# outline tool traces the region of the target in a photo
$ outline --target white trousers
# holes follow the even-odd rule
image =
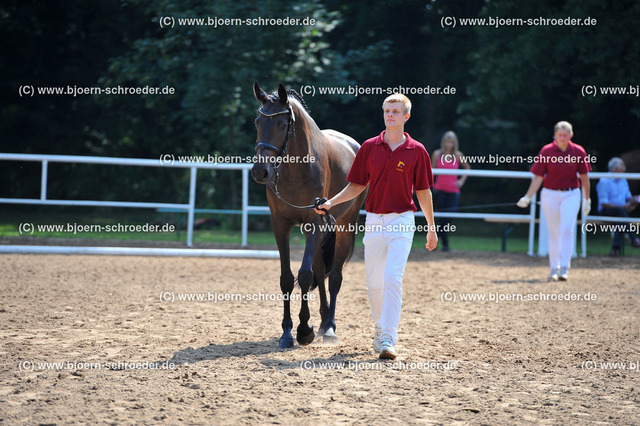
[[[397,334],[401,311],[402,289],[402,279],[406,264],[411,248],[415,228],[414,211],[399,213],[381,214],[367,213],[365,231],[363,242],[365,246],[365,261],[368,297],[370,302],[372,315],[375,325],[382,329],[381,341],[391,341],[394,346],[397,342]]]
[[[578,188],[567,191],[559,191],[543,188],[541,192],[541,206],[547,222],[549,245],[549,263],[552,270],[562,267],[569,269],[573,250],[574,233],[576,227],[577,215],[580,208],[581,200],[580,190]]]

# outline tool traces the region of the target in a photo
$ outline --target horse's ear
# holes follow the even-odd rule
[[[268,96],[264,90],[262,90],[257,82],[254,82],[253,91],[254,91],[254,95],[257,100],[263,104],[267,102],[268,98]]]
[[[286,105],[288,102],[288,96],[286,88],[282,83],[279,83],[278,90],[278,94],[280,102],[282,105]]]

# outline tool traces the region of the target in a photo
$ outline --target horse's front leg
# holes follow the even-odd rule
[[[299,315],[300,323],[297,329],[297,334],[296,338],[299,344],[304,345],[310,344],[315,338],[313,327],[308,324],[310,317],[310,313],[308,304],[309,292],[313,279],[312,265],[315,252],[318,248],[320,241],[318,229],[312,229],[312,232],[305,232],[306,244],[302,264],[298,274],[298,283],[300,287],[302,296],[301,307]]]
[[[290,300],[294,285],[294,277],[291,270],[290,263],[290,254],[289,237],[292,226],[273,219],[272,221],[274,233],[280,256],[281,269],[280,282],[280,287],[283,295],[284,303],[284,310],[282,324],[283,333],[279,340],[279,348],[290,348],[294,346],[294,340],[291,332],[293,325],[290,312]]]

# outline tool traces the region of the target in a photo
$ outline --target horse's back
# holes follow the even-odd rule
[[[355,154],[359,150],[360,146],[356,140],[349,136],[345,134],[335,130],[331,129],[326,129],[321,131],[326,137],[334,142],[347,148],[353,153],[355,158]]]

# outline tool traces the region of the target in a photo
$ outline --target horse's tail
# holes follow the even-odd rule
[[[324,280],[330,273],[333,267],[336,241],[336,233],[334,228],[330,227],[324,231],[321,240],[321,252],[323,260],[325,273],[324,277],[317,277],[315,275],[310,288],[311,292],[319,285],[320,281]]]
[[[336,231],[332,226],[330,229],[326,230],[322,238],[321,248],[325,269],[325,279],[329,274],[333,267],[334,258],[336,241]]]
[[[325,275],[323,279],[328,277],[334,266],[334,259],[336,240],[335,228],[330,228],[323,234],[321,242],[321,250],[325,268]],[[348,250],[343,265],[344,267],[349,262],[353,254],[355,246],[356,234],[357,233],[353,232],[349,235]],[[310,290],[314,290],[319,284],[319,280],[314,278],[312,285]],[[354,225],[357,226],[358,215],[355,216]]]

